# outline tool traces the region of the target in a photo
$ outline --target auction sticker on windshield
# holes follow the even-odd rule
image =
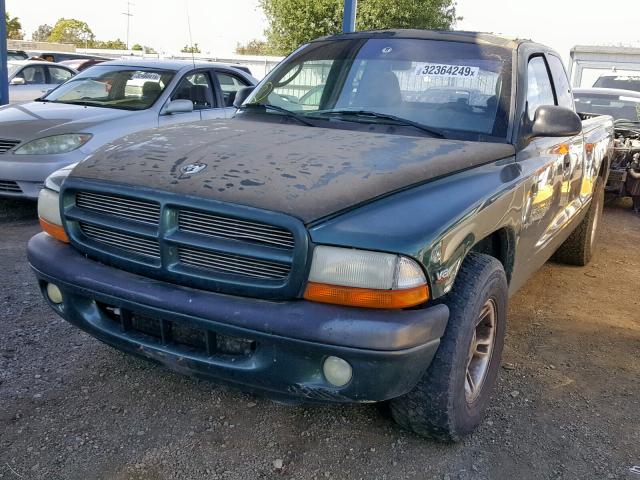
[[[416,76],[448,78],[455,77],[476,78],[479,73],[479,67],[460,65],[437,64],[433,63],[426,63],[417,66],[415,70]]]

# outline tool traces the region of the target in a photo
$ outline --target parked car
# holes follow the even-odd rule
[[[36,198],[47,176],[62,167],[80,161],[104,144],[128,133],[159,126],[233,116],[235,109],[232,104],[237,86],[233,83],[227,87],[222,83],[231,78],[240,86],[254,85],[257,81],[243,72],[221,64],[178,61],[110,61],[87,69],[35,102],[0,108],[0,195]]]
[[[32,50],[28,52],[31,57],[36,57],[43,60],[56,63],[64,61],[73,60],[93,59],[105,61],[111,60],[111,58],[87,54],[53,51]]]
[[[10,61],[12,61],[27,60],[29,57],[26,52],[25,52],[21,50],[8,50],[7,53],[9,62]]]
[[[459,440],[480,422],[500,367],[509,298],[551,255],[570,264],[585,265],[594,253],[612,144],[612,119],[606,115],[583,121],[576,114],[567,76],[558,54],[539,44],[468,32],[393,30],[338,35],[309,42],[280,63],[257,87],[240,90],[235,101],[240,110],[233,120],[167,127],[129,135],[100,149],[72,170],[50,176],[37,207],[44,231],[29,240],[28,256],[47,301],[57,314],[105,343],[186,374],[221,381],[279,398],[319,402],[357,402],[390,401],[390,413],[404,428],[442,440]],[[441,88],[455,85],[469,92],[480,91],[493,97],[480,103]],[[444,103],[414,94],[432,89],[452,99]],[[295,102],[321,84],[320,102]]]
[[[614,150],[610,164],[610,173],[607,180],[606,190],[611,196],[624,197],[631,197],[634,210],[640,214],[640,92],[602,88],[592,88],[590,89],[575,89],[574,94],[577,111],[586,117],[597,115],[608,115],[614,118],[615,135]]]
[[[73,59],[71,60],[66,60],[59,62],[59,64],[67,66],[79,72],[80,72],[90,67],[106,61],[108,60],[96,59]]]
[[[9,95],[10,103],[28,101],[32,101],[73,77],[78,72],[68,67],[44,61],[23,60],[25,61],[8,61]]]
[[[611,88],[616,89],[640,91],[640,75],[605,74],[599,77],[594,84],[593,87],[600,88]]]

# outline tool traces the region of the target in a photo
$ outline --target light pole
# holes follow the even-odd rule
[[[134,15],[130,13],[130,8],[133,4],[129,1],[127,1],[127,11],[122,13],[127,17],[127,21],[126,42],[126,49],[129,50],[129,42],[130,22],[130,18]]]
[[[355,32],[355,26],[357,6],[357,0],[344,0],[343,33]]]
[[[8,59],[7,50],[7,33],[5,17],[6,13],[5,6],[5,0],[0,0],[0,14],[3,18],[0,22],[0,105],[4,105],[9,103],[8,88],[8,68],[7,63]]]

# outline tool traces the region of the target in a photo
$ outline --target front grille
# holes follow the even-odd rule
[[[20,140],[14,140],[0,139],[0,154],[3,154],[20,144]]]
[[[271,225],[243,220],[201,212],[185,210],[179,210],[179,230],[220,238],[232,239],[237,240],[289,249],[294,248],[294,241],[293,234],[288,230]]]
[[[250,339],[226,335],[207,329],[200,328],[184,322],[168,320],[139,314],[126,309],[101,303],[97,303],[100,309],[107,319],[119,325],[121,331],[134,338],[148,342],[169,347],[182,352],[205,357],[230,357],[235,360],[252,355],[257,347],[257,342]]]
[[[17,193],[22,193],[21,189],[15,181],[7,180],[0,180],[0,192]]]
[[[89,238],[99,243],[113,247],[123,251],[137,254],[156,259],[160,259],[160,251],[158,241],[122,233],[98,226],[80,222],[80,230]]]
[[[297,297],[306,272],[308,249],[307,230],[299,220],[277,212],[261,212],[255,208],[190,197],[179,197],[170,193],[108,185],[109,191],[100,184],[70,177],[66,180],[61,193],[65,226],[74,247],[92,258],[127,271],[183,286],[245,296],[249,292],[253,297],[278,300]]]
[[[286,278],[290,270],[290,266],[249,257],[216,252],[193,248],[185,247],[179,247],[178,251],[181,264],[224,273],[264,279],[274,279],[274,280]]]
[[[157,203],[132,199],[124,197],[88,192],[78,192],[76,196],[76,204],[79,208],[117,217],[140,222],[152,224],[158,224],[160,217],[160,207]]]

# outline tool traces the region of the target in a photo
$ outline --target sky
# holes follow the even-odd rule
[[[604,8],[601,0],[482,0],[458,0],[457,11],[464,18],[456,24],[456,29],[485,31],[521,38],[529,38],[554,48],[567,60],[570,48],[576,44],[640,46],[640,31],[638,24],[640,0],[618,0],[609,8]],[[138,43],[154,47],[157,51],[169,53],[178,51],[189,42],[187,15],[188,8],[194,44],[198,43],[203,53],[219,56],[232,53],[237,43],[244,43],[255,38],[262,38],[267,24],[257,0],[131,0],[130,45]],[[90,0],[6,0],[6,7],[10,14],[20,18],[27,38],[42,23],[54,24],[60,18],[75,18],[86,21],[99,40],[108,40],[119,38],[126,42],[127,18],[123,13],[127,10],[127,0],[94,1]]]

